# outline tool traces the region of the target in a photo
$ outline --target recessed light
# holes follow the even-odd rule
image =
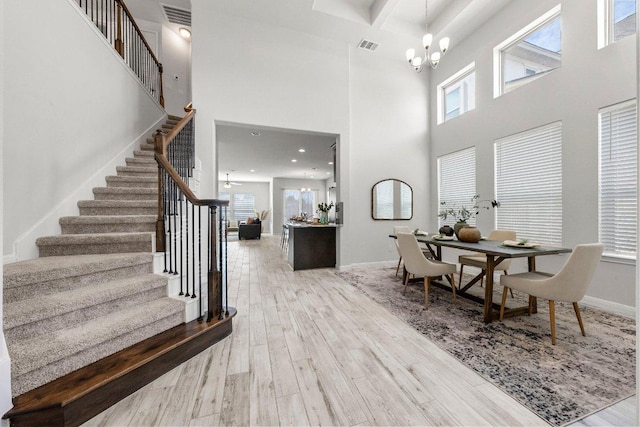
[[[301,153],[304,153],[306,150],[304,148],[300,148],[298,151]]]
[[[291,162],[295,162],[294,163],[298,161],[296,159],[292,159]]]
[[[179,29],[179,33],[183,38],[187,40],[191,39],[191,31],[187,28],[182,27],[182,28]]]
[[[258,136],[262,135],[258,132],[254,131],[250,133],[252,134],[250,135],[254,136]]]
[[[326,172],[326,175],[331,175],[331,172]]]
[[[254,173],[255,171],[255,169],[251,169],[250,172]]]
[[[335,163],[331,162],[328,162],[329,165],[333,165]]]

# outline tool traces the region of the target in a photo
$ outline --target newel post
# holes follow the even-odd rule
[[[157,209],[156,232],[156,252],[165,252],[166,247],[165,242],[164,206],[163,201],[164,190],[163,181],[163,171],[162,166],[158,162],[158,188],[157,203],[158,209]],[[158,129],[155,134],[154,139],[154,150],[156,158],[159,157],[164,156],[165,136],[162,130]]]
[[[165,105],[164,101],[163,86],[163,66],[162,64],[158,64],[159,80],[159,102],[162,107],[166,106]]]
[[[116,18],[117,25],[117,29],[115,43],[115,48],[122,58],[124,58],[124,44],[123,40],[122,17],[122,6],[119,1],[116,1],[117,5],[117,20]]]

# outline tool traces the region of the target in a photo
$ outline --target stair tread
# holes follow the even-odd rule
[[[208,323],[195,320],[174,327],[68,374],[18,396],[13,399],[13,407],[6,415],[7,419],[33,413],[50,408],[64,408],[79,402],[85,397],[122,378],[128,376],[139,378],[138,370],[145,365],[154,363],[159,366],[151,372],[158,372],[152,378],[156,378],[176,364],[170,362],[178,358],[185,360],[198,350],[187,352],[178,351],[183,347],[189,348],[198,342],[197,347],[204,345],[208,347],[230,333],[230,324],[237,311],[230,307],[230,315],[223,320],[213,320]],[[219,336],[215,335],[216,331],[224,329],[225,334]],[[148,372],[146,378],[140,381],[145,385],[150,378]],[[125,395],[140,387],[135,385]],[[185,353],[184,357],[178,356]]]
[[[157,181],[157,177],[145,176],[129,176],[115,175],[111,175],[113,176],[108,176],[104,179],[108,180],[121,181],[139,181],[150,182]]]
[[[64,291],[9,303],[5,303],[3,313],[5,330],[32,322],[50,318],[107,302],[159,287],[165,287],[167,283],[167,278],[149,272],[148,274],[95,283],[74,290]]]
[[[157,188],[137,187],[93,187],[93,193],[125,193],[146,194],[157,194]]]
[[[165,297],[140,306],[130,307],[93,320],[48,334],[11,344],[10,351],[22,356],[12,360],[12,376],[16,377],[63,359],[104,342],[108,341],[134,330],[152,324],[154,320],[165,318],[182,311],[184,303],[175,299]],[[91,335],[86,333],[92,331]]]
[[[120,232],[118,233],[98,233],[76,234],[67,234],[51,236],[46,236],[36,239],[36,244],[39,246],[54,245],[61,245],[66,244],[70,245],[81,244],[91,244],[107,242],[136,241],[145,241],[151,238],[154,233],[152,232]]]
[[[61,217],[59,221],[62,224],[86,224],[107,223],[111,224],[130,223],[155,223],[157,219],[156,215],[83,215],[77,216]]]
[[[118,171],[131,171],[131,172],[135,171],[149,173],[157,173],[157,167],[151,166],[139,166],[135,165],[137,166],[117,166],[116,169]]]
[[[137,206],[144,207],[153,207],[157,206],[157,201],[153,200],[84,200],[77,203],[78,207],[101,207],[99,206],[108,207],[133,207]]]
[[[153,263],[153,253],[119,253],[117,254],[100,254],[65,256],[58,256],[39,258],[6,264],[3,267],[3,280],[5,288],[22,286],[40,282],[80,276],[95,272],[106,271],[143,264]]]

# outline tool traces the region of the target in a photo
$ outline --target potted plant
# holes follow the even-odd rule
[[[492,208],[498,208],[501,204],[496,200],[479,200],[480,195],[475,194],[471,200],[473,204],[472,206],[459,206],[455,204],[449,204],[445,201],[441,202],[441,209],[438,215],[441,219],[446,220],[451,217],[455,218],[457,222],[454,226],[454,231],[457,237],[460,229],[468,226],[467,221],[480,213],[481,209],[485,209],[488,210]]]
[[[328,222],[328,213],[329,211],[334,205],[333,201],[331,201],[330,204],[323,202],[319,204],[318,205],[318,209],[317,207],[316,213],[318,213],[320,218],[320,222],[323,224],[327,224]]]

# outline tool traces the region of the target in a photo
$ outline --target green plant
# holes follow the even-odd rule
[[[319,204],[316,212],[322,212],[327,213],[334,205],[333,201],[331,201],[330,204],[323,202]]]
[[[464,206],[460,206],[453,204],[449,205],[445,200],[439,204],[443,207],[437,215],[444,220],[446,220],[450,217],[454,218],[459,222],[465,222],[479,214],[481,209],[489,210],[491,208],[498,208],[501,204],[496,200],[478,200],[480,195],[475,195],[470,201],[474,204],[470,207]]]

